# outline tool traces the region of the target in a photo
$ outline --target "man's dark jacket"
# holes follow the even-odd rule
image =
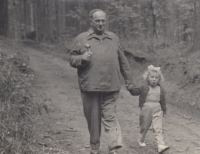
[[[81,34],[76,37],[74,46],[70,54],[70,66],[77,68],[78,78],[80,89],[83,91],[102,91],[106,92],[115,91],[119,91],[121,86],[121,75],[122,75],[127,85],[132,83],[132,77],[129,65],[124,53],[121,49],[119,45],[119,39],[114,33],[106,31],[102,36],[96,35],[92,29]],[[89,51],[94,52],[89,62],[83,61],[82,58],[82,54]]]

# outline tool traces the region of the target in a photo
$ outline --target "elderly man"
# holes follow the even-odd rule
[[[97,9],[90,11],[90,18],[91,28],[86,32],[82,33],[76,37],[74,46],[70,54],[70,66],[77,68],[78,78],[81,94],[83,105],[84,114],[86,118],[90,135],[90,145],[91,149],[90,154],[98,154],[99,152],[101,129],[101,122],[103,124],[108,143],[109,154],[117,154],[117,149],[122,147],[122,140],[120,127],[118,121],[116,117],[116,103],[119,95],[120,87],[120,81],[121,73],[128,87],[132,82],[132,78],[130,68],[127,60],[124,55],[123,51],[120,49],[118,37],[113,33],[105,30],[106,18],[106,14],[104,11]]]

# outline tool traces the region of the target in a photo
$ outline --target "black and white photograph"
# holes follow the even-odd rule
[[[0,154],[200,154],[200,13],[200,0],[0,0]]]

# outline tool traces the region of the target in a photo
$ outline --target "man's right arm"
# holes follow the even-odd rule
[[[77,39],[75,39],[73,47],[70,53],[69,62],[70,60],[70,65],[75,68],[78,68],[82,66],[82,60],[81,49],[81,45]]]
[[[82,68],[86,66],[87,66],[87,65],[91,58],[93,53],[84,46],[84,48],[82,44],[83,44],[80,36],[75,39],[73,47],[71,53],[70,51],[70,56],[69,61],[70,59],[70,65],[75,68]]]

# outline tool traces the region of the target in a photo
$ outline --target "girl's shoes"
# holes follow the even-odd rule
[[[164,152],[170,148],[169,146],[162,145],[158,145],[158,153],[160,154]]]
[[[114,151],[110,151],[109,154],[118,154],[117,150],[112,150]]]
[[[138,139],[138,144],[142,147],[146,147],[146,143],[142,142],[139,140]]]
[[[109,153],[110,154],[118,154],[117,147],[119,146],[116,146],[116,147],[110,150]],[[121,146],[120,145],[120,147],[121,147]]]
[[[99,154],[99,150],[92,150],[91,149],[90,154]]]

